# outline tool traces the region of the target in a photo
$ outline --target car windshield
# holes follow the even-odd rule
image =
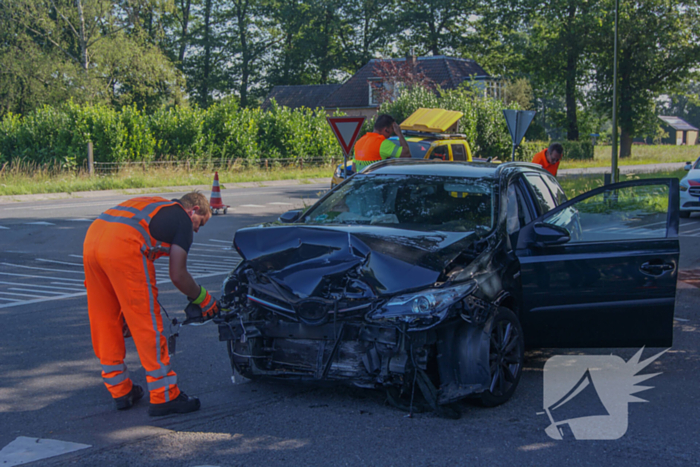
[[[698,158],[694,164],[692,168],[695,169],[700,169],[700,158]]]
[[[495,182],[487,179],[428,176],[415,176],[375,175],[369,174],[351,179],[328,196],[325,200],[305,214],[304,223],[314,225],[339,224],[369,224],[416,230],[437,230],[461,232],[476,231],[481,234],[491,230],[494,223],[495,201]]]

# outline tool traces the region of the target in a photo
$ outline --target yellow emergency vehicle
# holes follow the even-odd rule
[[[435,159],[447,161],[459,161],[472,162],[472,156],[469,144],[466,139],[466,135],[456,133],[459,119],[464,115],[460,112],[441,109],[432,109],[420,108],[399,125],[409,146],[412,158],[425,159]],[[345,174],[342,163],[337,166],[331,182],[331,188],[345,180]],[[352,161],[348,160],[348,168],[349,175],[354,174],[352,167]],[[398,136],[388,138],[398,144]]]

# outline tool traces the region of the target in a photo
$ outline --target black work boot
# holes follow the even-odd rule
[[[196,397],[187,396],[184,392],[180,392],[179,396],[175,399],[166,403],[156,404],[151,403],[148,410],[148,414],[151,416],[161,416],[178,413],[182,414],[192,412],[198,410],[201,405],[199,399]]]
[[[142,387],[134,384],[130,392],[124,396],[114,399],[117,410],[125,410],[130,408],[139,400],[143,397],[144,393]]]

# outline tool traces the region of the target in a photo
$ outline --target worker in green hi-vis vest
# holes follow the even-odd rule
[[[375,123],[373,132],[369,132],[359,139],[355,145],[354,171],[357,173],[372,164],[385,159],[398,157],[407,158],[411,157],[409,146],[394,118],[387,114],[382,114],[377,117]],[[400,146],[393,141],[388,139],[393,133],[399,137]]]

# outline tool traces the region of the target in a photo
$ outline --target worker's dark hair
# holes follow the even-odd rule
[[[376,119],[374,126],[374,130],[382,130],[388,127],[392,126],[395,121],[393,117],[387,114],[380,114]]]
[[[549,145],[548,151],[550,154],[554,152],[555,152],[563,156],[563,148],[562,144],[557,142],[554,142]]]

